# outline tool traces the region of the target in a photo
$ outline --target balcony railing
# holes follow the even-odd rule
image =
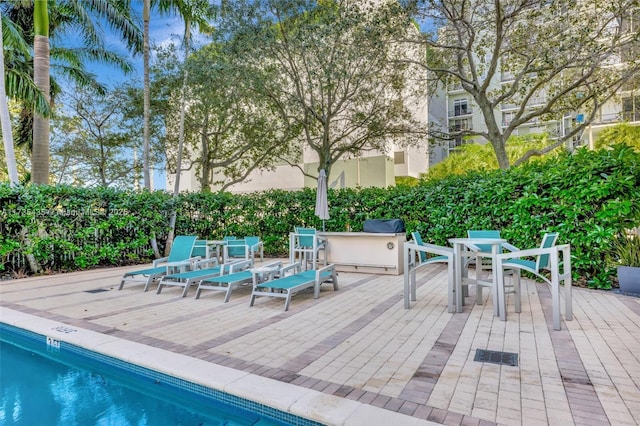
[[[624,111],[613,113],[603,114],[595,117],[592,124],[605,124],[619,122],[624,121],[629,122],[633,122],[640,121],[640,111]]]
[[[457,108],[448,111],[448,114],[450,118],[455,117],[459,117],[473,114],[473,110],[470,106],[466,108]]]
[[[640,110],[638,111],[623,111],[622,114],[622,120],[624,121],[631,122],[640,121]]]
[[[473,130],[473,126],[471,122],[467,124],[461,125],[453,125],[449,126],[449,132],[451,133],[458,132],[469,131]]]

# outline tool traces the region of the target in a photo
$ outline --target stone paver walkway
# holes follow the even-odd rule
[[[514,314],[511,300],[506,323],[493,316],[491,296],[485,293],[484,304],[478,306],[472,293],[462,314],[449,314],[446,309],[446,270],[436,264],[418,273],[418,299],[409,310],[403,308],[403,280],[401,276],[339,273],[340,290],[334,292],[329,284],[315,300],[310,292],[293,297],[289,311],[283,312],[283,300],[260,298],[249,308],[250,288],[235,289],[228,304],[223,303],[223,294],[207,291],[196,301],[193,289],[187,298],[180,297],[182,288],[167,288],[159,295],[130,284],[118,292],[119,279],[128,268],[116,268],[0,282],[0,306],[168,350],[232,368],[446,425],[640,425],[640,299],[610,292],[574,289],[574,321],[562,321],[562,331],[553,331],[551,320],[550,293],[546,285],[524,280],[521,314]],[[477,349],[518,353],[518,367],[473,361]]]

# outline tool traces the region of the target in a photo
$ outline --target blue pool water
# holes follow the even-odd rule
[[[214,425],[239,425],[280,426],[288,424],[312,425],[317,423],[269,408],[257,403],[245,400],[102,355],[62,342],[47,342],[46,337],[0,323],[0,425],[78,425],[135,425],[139,426]]]

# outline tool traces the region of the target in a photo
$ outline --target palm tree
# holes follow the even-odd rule
[[[46,100],[50,101],[50,82],[49,67],[50,57],[49,34],[49,18],[47,1],[36,1],[34,5],[34,81],[39,90],[42,92]],[[32,165],[31,176],[32,182],[38,184],[48,184],[49,178],[49,119],[39,114],[35,114],[33,125],[33,141],[31,167]]]
[[[2,132],[9,179],[12,184],[18,184],[17,167],[14,150],[12,129],[7,101],[7,97],[18,100],[44,116],[48,116],[50,112],[49,105],[46,99],[35,85],[31,76],[16,67],[5,71],[5,62],[4,49],[6,40],[7,51],[9,56],[8,63],[14,63],[16,55],[25,58],[31,58],[29,47],[25,42],[19,29],[15,25],[0,12],[0,119],[2,123]]]
[[[3,25],[2,15],[0,13],[0,123],[4,145],[7,168],[10,183],[14,185],[18,184],[18,180],[17,167],[13,145],[13,141],[10,123],[10,118],[5,89],[4,66],[4,60]]]
[[[183,43],[184,57],[183,64],[186,64],[189,55],[191,50],[192,25],[196,24],[201,32],[205,33],[209,33],[213,30],[209,24],[208,19],[213,17],[213,9],[207,0],[175,0],[171,1],[159,1],[159,8],[161,12],[167,12],[173,8],[181,15],[184,21],[184,28]],[[180,93],[180,110],[178,144],[178,149],[176,163],[176,177],[173,194],[175,199],[179,193],[182,157],[184,144],[184,127],[186,108],[186,95],[188,80],[188,73],[185,66],[184,71],[182,85]],[[170,215],[168,241],[166,250],[169,252],[171,248],[174,234],[177,215],[175,208]]]
[[[23,32],[26,41],[35,45],[44,46],[43,31],[46,30],[46,44],[52,43],[49,55],[42,51],[35,52],[34,62],[41,68],[33,73],[42,71],[40,61],[46,61],[52,69],[83,86],[92,86],[104,93],[105,87],[98,83],[95,76],[86,70],[85,65],[88,61],[96,61],[117,66],[125,72],[133,70],[130,62],[119,55],[105,48],[103,35],[92,18],[101,18],[121,36],[128,48],[134,52],[142,51],[142,39],[139,28],[131,17],[130,0],[54,1],[37,1],[30,0],[6,2],[0,4],[0,8]],[[36,139],[32,143],[34,152],[32,164],[32,181],[43,183],[48,181],[48,164],[49,158],[48,145],[48,134],[44,134],[48,125],[41,123],[29,113],[22,112],[23,124],[30,123],[33,118],[33,134]],[[82,41],[82,46],[70,48],[58,45],[68,30],[77,31],[80,35],[77,39]],[[54,94],[60,88],[52,78],[47,85],[47,92]],[[17,67],[29,66],[30,60],[24,58],[11,64]],[[30,142],[28,133],[22,130],[23,139],[17,142],[25,144]],[[41,27],[44,19],[49,19],[46,28]],[[50,55],[50,61],[44,58]]]
[[[150,135],[150,89],[149,66],[149,32],[150,10],[151,7],[150,0],[144,0],[143,9],[143,72],[143,173],[144,189],[151,190],[149,155]]]
[[[185,51],[185,62],[190,48],[191,32],[192,23],[196,23],[201,31],[206,32],[211,30],[207,18],[211,17],[213,9],[207,0],[154,0],[144,0],[143,9],[144,34],[143,55],[143,158],[143,176],[145,189],[151,190],[150,177],[149,155],[150,135],[150,98],[149,55],[150,46],[149,39],[149,26],[151,5],[156,6],[161,13],[169,13],[176,12],[183,17],[185,24],[183,43]],[[182,146],[184,116],[181,114],[180,146]],[[175,188],[179,188],[179,173],[176,178]],[[184,105],[184,89],[180,100]],[[185,76],[183,82],[185,86],[187,77]],[[179,160],[181,156],[181,148],[179,148]]]

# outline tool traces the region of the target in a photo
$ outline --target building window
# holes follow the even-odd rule
[[[395,151],[394,154],[394,164],[398,165],[399,164],[405,164],[405,152],[403,151]]]
[[[503,117],[502,122],[502,126],[504,127],[508,127],[513,119],[514,119],[516,115],[516,111],[509,111],[501,113]]]
[[[456,99],[458,100],[454,100],[454,106],[453,115],[456,116],[466,115],[471,113],[471,109],[469,108],[468,101],[467,99]]]
[[[622,99],[622,119],[629,122],[640,121],[640,96],[634,96],[632,97],[627,97]]]
[[[462,136],[458,136],[454,138],[449,140],[449,150],[454,150],[458,147],[464,144],[465,142]]]

